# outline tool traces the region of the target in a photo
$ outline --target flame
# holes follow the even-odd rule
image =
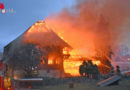
[[[48,62],[48,64],[53,64],[53,60],[51,59],[49,59]]]
[[[44,21],[39,21],[32,26],[30,28],[27,32],[30,33],[36,33],[41,32],[39,33],[43,32],[47,32],[48,30],[47,26]]]
[[[92,59],[91,58],[91,57],[96,55],[96,51],[93,49],[93,45],[90,45],[88,49],[87,47],[87,51],[85,48],[85,51],[83,47],[83,50],[81,47],[77,47],[75,48],[75,45],[78,46],[75,44],[73,44],[73,46],[72,44],[71,41],[71,39],[68,39],[66,40],[64,32],[58,32],[57,34],[61,39],[65,41],[69,44],[71,44],[72,46],[74,47],[73,50],[70,51],[67,47],[63,48],[63,55],[70,55],[70,57],[69,58],[64,60],[63,62],[64,72],[69,74],[73,76],[77,76],[81,75],[79,73],[79,67],[83,62],[84,61],[80,59],[85,58],[89,58],[92,60],[93,64],[100,65],[101,65],[101,64],[100,60],[96,60]],[[44,23],[46,22],[41,21],[36,23],[31,27],[29,28],[27,32],[24,36],[24,43],[31,43],[38,44],[35,42],[39,42],[35,36],[37,37],[43,34],[45,33],[43,32],[48,32],[49,30],[47,26],[46,28],[47,24]],[[46,62],[50,65],[55,64],[59,64],[62,63],[58,60],[54,58],[57,56],[55,56],[56,54],[52,52],[52,54],[51,52],[48,56],[48,62]],[[40,59],[41,61],[41,65],[45,64],[45,60],[43,60],[43,55]],[[36,44],[36,48],[40,48],[37,46]]]
[[[79,71],[79,69],[80,65],[84,62],[81,60],[64,60],[64,69],[65,73],[68,73],[72,75],[73,76],[80,76]],[[97,65],[97,66],[101,65],[101,62],[97,60],[98,61],[92,61],[92,63]]]
[[[65,54],[65,55],[69,54],[69,50],[66,46],[64,49],[63,47],[63,54]]]
[[[75,61],[69,60],[65,60],[64,63],[64,69],[65,73],[68,73],[72,75],[73,76],[79,76],[80,75],[79,72],[79,67],[82,63],[82,61]]]
[[[117,48],[118,46],[126,40],[128,41],[127,38],[123,37],[125,36],[129,37],[129,35],[125,33],[129,33],[129,26],[130,22],[128,22],[130,18],[130,11],[129,13],[130,8],[129,3],[130,5],[130,0],[126,0],[122,2],[122,0],[78,0],[76,5],[71,8],[62,10],[61,12],[52,16],[51,14],[46,20],[47,24],[52,27],[55,31],[57,34],[58,32],[60,37],[61,35],[60,31],[61,32],[63,32],[61,38],[62,38],[68,41],[66,42],[72,46],[74,50],[70,52],[70,56],[71,54],[74,58],[75,56],[73,55],[76,55],[88,57],[96,56],[97,52],[100,56],[104,57],[109,56],[109,52],[108,48],[110,47],[113,49]],[[96,64],[100,64],[99,60],[98,62],[97,60]],[[104,61],[102,60],[104,63],[105,61],[104,59]]]
[[[100,65],[101,64],[100,60],[96,60],[98,61],[93,61],[93,64]]]
[[[46,24],[42,21],[35,24],[28,30],[26,35],[24,36],[26,37],[30,37],[33,39],[26,39],[25,41],[36,44],[43,38],[38,36],[43,36],[40,34],[44,34],[41,32],[46,32],[50,29],[47,28],[51,27],[57,34],[60,38],[68,43],[73,49],[72,51],[68,51],[65,47],[63,50],[63,54],[70,54],[71,58],[75,58],[75,59],[84,57],[93,60],[93,63],[98,65],[102,65],[102,62],[106,62],[105,61],[104,57],[108,59],[110,55],[110,48],[113,48],[118,47],[119,44],[123,42],[122,32],[126,32],[130,29],[123,29],[125,24],[127,23],[130,15],[129,10],[129,6],[130,0],[125,0],[122,4],[122,0],[105,0],[107,1],[101,0],[81,0],[71,10],[65,9],[56,15],[51,16],[46,19]],[[79,74],[78,70],[80,65],[82,64],[82,60],[77,60],[77,61],[69,59],[65,60],[63,65],[64,67],[64,71],[73,75],[79,75]],[[95,57],[96,55],[104,58],[100,60],[95,60],[91,57]],[[52,64],[53,61],[49,57],[48,64]],[[40,39],[38,42],[38,39],[33,37],[39,37]]]
[[[94,56],[95,55],[95,51],[92,49],[87,51],[80,48],[74,48],[74,49],[70,51],[66,46],[64,49],[63,47],[63,52],[61,52],[65,55],[71,54],[70,55],[71,57],[67,59],[65,59],[63,63],[64,71],[66,73],[68,73],[73,76],[80,76],[79,71],[79,67],[82,63],[84,61],[80,60],[83,56],[85,58]],[[48,30],[45,23],[43,22],[38,22],[36,23],[29,29],[25,35],[26,40],[28,43],[32,43],[34,42],[33,39],[28,39],[28,37],[32,36],[33,34],[33,36],[37,34],[37,35],[41,35],[40,34],[48,31]],[[71,44],[71,41],[68,39],[67,41],[64,37],[64,32],[58,32],[57,35],[63,40],[70,44]],[[54,59],[55,55],[51,54],[50,54],[48,58],[48,64],[51,65],[55,62],[52,61],[54,61]],[[93,63],[94,64],[100,65],[101,62],[98,60],[94,60]],[[45,64],[45,60],[43,60],[43,56],[39,59],[41,59],[41,63],[42,65]],[[61,63],[57,60],[55,61],[56,64],[60,64]],[[75,59],[76,60],[71,60],[71,59]],[[84,53],[85,51],[85,55]]]
[[[64,55],[69,54],[71,55],[69,56],[72,56],[67,59],[65,59],[63,64],[65,73],[67,73],[71,75],[72,76],[80,76],[79,72],[79,68],[82,63],[83,63],[83,59],[81,58],[88,58],[88,56],[91,56],[91,55],[86,56],[82,56],[79,52],[78,49],[73,49],[75,50],[70,51],[66,48],[63,49],[63,54],[66,54]],[[94,60],[90,57],[89,58],[90,58],[94,61],[92,61],[92,63],[97,65],[97,66],[101,65],[101,64],[100,60]]]
[[[123,41],[124,37],[123,32],[128,32],[129,28],[129,26],[127,26],[130,15],[129,11],[130,7],[129,5],[130,1],[126,0],[122,3],[122,0],[80,0],[73,8],[69,9],[65,9],[56,15],[50,16],[46,19],[47,24],[52,27],[55,31],[63,40],[67,40],[67,43],[73,47],[73,50],[69,52],[71,58],[83,58],[81,57],[89,58],[94,61],[92,63],[103,66],[108,65],[106,61],[106,60],[110,60],[112,61],[110,53],[110,48],[113,49],[118,47]],[[66,73],[69,73],[75,76],[75,75],[79,75],[78,68],[79,70],[79,65],[81,65],[82,61],[64,60],[64,69]],[[102,60],[95,60],[91,57],[95,57],[98,56],[97,58]],[[64,51],[62,52],[65,54],[68,52]],[[127,28],[123,29],[126,24]]]
[[[50,32],[51,31],[44,21],[39,21],[37,22],[29,28],[25,34],[24,35],[23,43],[30,43],[35,44],[40,43],[42,39],[45,39],[45,37],[43,37],[44,33],[46,32]],[[40,36],[40,40],[39,38]]]

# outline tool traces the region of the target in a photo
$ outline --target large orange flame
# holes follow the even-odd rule
[[[127,20],[129,20],[130,12],[129,13],[130,6],[129,8],[130,1],[128,0],[123,1],[121,0],[80,0],[78,4],[71,9],[64,9],[63,11],[56,15],[51,16],[46,19],[48,26],[52,28],[57,34],[62,39],[67,42],[67,43],[73,47],[73,50],[68,53],[74,58],[79,58],[86,57],[91,59],[92,57],[96,56],[101,57],[105,57],[109,58],[110,51],[110,48],[114,48],[118,46],[124,39],[123,34],[121,33],[126,32],[130,29],[123,29],[126,22],[128,24]],[[38,23],[37,23],[28,30],[26,36],[25,34],[26,42],[27,42],[36,44],[40,42],[43,32],[49,31],[46,29],[45,24],[44,22],[40,22]],[[77,60],[78,61],[66,59],[68,60],[64,60],[64,70],[65,72],[75,76],[80,74],[79,73],[78,71],[80,64],[81,66],[82,62],[83,61]],[[102,63],[104,61],[98,60],[95,60],[92,62],[98,65]],[[69,52],[63,49],[63,53],[66,54]],[[26,37],[30,37],[29,36],[32,38],[31,40],[26,38]],[[48,63],[51,64],[51,58]],[[40,39],[36,39],[39,38],[40,38]]]

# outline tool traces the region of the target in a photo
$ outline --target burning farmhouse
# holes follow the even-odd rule
[[[5,64],[6,69],[6,73],[5,73],[7,76],[11,76],[15,78],[28,77],[38,76],[43,77],[57,77],[75,76],[79,76],[79,67],[85,59],[87,61],[91,59],[95,65],[96,64],[97,64],[100,70],[100,72],[104,74],[105,73],[110,71],[111,67],[108,57],[104,58],[103,56],[99,57],[87,57],[79,55],[71,55],[70,52],[71,51],[73,47],[70,46],[62,37],[57,35],[55,32],[50,29],[49,28],[44,21],[38,21],[33,25],[24,33],[16,39],[10,43],[6,46],[5,45],[4,51],[3,60]]]
[[[63,62],[63,58],[67,57],[63,54],[63,49],[65,48],[72,49],[71,46],[70,46],[57,35],[56,34],[56,33],[49,29],[47,27],[44,21],[38,21],[33,25],[24,33],[19,37],[7,45],[4,49],[4,56],[3,58],[8,67],[6,67],[8,72],[7,73],[8,75],[22,77],[21,75],[28,75],[32,74],[32,71],[39,70],[39,75],[47,77],[63,77],[64,73]],[[15,74],[20,74],[20,76],[18,75],[12,75]],[[39,38],[40,36],[40,40]]]

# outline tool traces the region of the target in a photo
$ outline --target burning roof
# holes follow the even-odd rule
[[[40,45],[42,47],[53,45],[56,46],[60,46],[62,48],[67,47],[71,48],[70,45],[69,45],[62,39],[52,30],[46,25],[45,21],[39,21],[37,22],[33,25],[24,33],[23,38],[23,43],[28,43],[29,45],[29,43],[37,45]]]
[[[30,44],[34,44],[34,45],[42,47],[42,48],[48,46],[58,46],[63,49],[65,47],[70,47],[68,48],[72,49],[72,47],[59,37],[55,32],[48,28],[45,22],[43,21],[39,21],[37,22],[33,25],[25,32],[17,38],[11,42],[6,46],[5,45],[4,51],[4,60],[6,60],[5,57],[9,55],[14,52],[14,50],[19,48],[21,45]]]

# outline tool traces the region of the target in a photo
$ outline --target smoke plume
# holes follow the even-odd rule
[[[95,51],[99,49],[104,50],[108,49],[109,47],[114,48],[116,47],[124,41],[124,37],[125,33],[127,33],[130,28],[129,26],[130,16],[130,0],[79,0],[81,1],[78,0],[76,5],[75,5],[68,9],[66,8],[59,13],[50,15],[46,20],[46,23],[57,33],[64,37],[64,38],[76,51],[77,49],[80,54],[88,55],[92,55],[96,52]],[[124,28],[125,26],[125,30]]]

